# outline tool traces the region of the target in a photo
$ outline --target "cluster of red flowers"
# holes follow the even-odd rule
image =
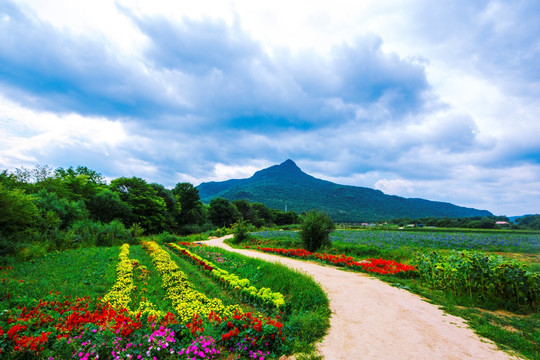
[[[189,242],[179,242],[176,244],[183,246],[195,246],[200,245],[195,243]]]
[[[399,263],[393,260],[375,259],[371,258],[363,261],[357,261],[351,257],[343,254],[339,255],[335,255],[322,253],[315,253],[302,249],[293,249],[265,248],[257,247],[257,249],[264,252],[273,253],[290,257],[306,259],[311,259],[339,266],[359,269],[366,272],[384,274],[392,274],[412,272],[417,269],[413,266]]]
[[[25,307],[19,308],[8,317],[6,330],[7,339],[14,342],[13,351],[29,351],[37,354],[42,351],[51,333],[41,331],[41,328],[54,329],[57,339],[69,337],[88,324],[93,324],[102,328],[106,328],[125,337],[129,336],[135,330],[141,328],[140,315],[135,318],[130,317],[126,309],[116,309],[109,305],[97,301],[94,309],[89,309],[90,297],[78,298],[74,301],[66,300],[62,302],[55,300],[46,301],[41,299],[36,305],[30,308]],[[4,329],[0,328],[0,336],[4,335]]]
[[[221,326],[223,333],[221,339],[225,344],[234,345],[240,339],[247,341],[254,347],[265,348],[269,350],[278,346],[286,339],[282,331],[283,326],[280,322],[269,317],[258,317],[249,312],[243,313],[236,312],[232,318],[221,318],[219,314],[211,312],[208,319],[211,323],[217,323],[216,326]]]
[[[184,255],[185,256],[189,258],[194,262],[198,264],[203,268],[208,271],[210,272],[215,269],[214,268],[206,263],[206,262],[199,259],[193,256],[185,250],[182,250],[175,247],[171,244],[167,244],[175,253]],[[180,244],[184,244],[182,243],[177,243]]]

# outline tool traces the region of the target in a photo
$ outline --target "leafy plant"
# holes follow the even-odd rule
[[[249,238],[249,232],[250,228],[248,223],[247,222],[243,220],[238,220],[233,226],[234,236],[232,241],[234,244],[238,244],[244,241]]]
[[[332,245],[331,244],[329,236],[330,232],[334,230],[335,226],[330,217],[325,213],[313,210],[306,213],[301,226],[300,236],[305,249],[312,252],[324,247]]]
[[[488,255],[479,252],[453,251],[447,255],[434,251],[429,253],[417,255],[417,267],[421,280],[434,287],[451,291],[455,295],[462,295],[467,294],[471,297],[477,296],[483,299],[498,300],[496,299],[507,301],[511,306],[528,305],[534,309],[538,307],[538,298],[540,294],[540,277],[538,273],[533,273],[524,269],[522,265],[495,255]]]

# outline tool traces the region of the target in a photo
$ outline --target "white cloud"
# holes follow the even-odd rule
[[[0,59],[5,59],[0,74],[0,167],[12,168],[46,162],[51,166],[87,165],[109,176],[140,176],[172,187],[177,181],[197,182],[250,176],[255,170],[292,158],[308,173],[341,183],[379,188],[388,193],[453,202],[507,214],[539,211],[540,155],[539,38],[532,36],[540,30],[540,12],[534,2],[509,3],[496,1],[434,3],[426,0],[402,1],[314,1],[310,3],[225,1],[181,2],[160,0],[74,2],[69,0],[19,0],[0,4]]]

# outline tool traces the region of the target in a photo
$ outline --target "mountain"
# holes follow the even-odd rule
[[[413,218],[428,217],[457,217],[488,216],[492,215],[489,211],[457,206],[450,203],[432,201],[416,198],[406,198],[385,194],[378,190],[362,187],[342,185],[319,179],[305,173],[290,159],[282,163],[256,172],[252,177],[244,179],[235,179],[219,182],[210,182],[202,183],[197,187],[202,201],[206,203],[216,197],[222,197],[230,200],[247,199],[252,202],[260,202],[271,208],[292,210],[298,213],[313,209],[323,210],[331,216],[334,221],[343,222],[370,222],[387,219],[405,217]]]

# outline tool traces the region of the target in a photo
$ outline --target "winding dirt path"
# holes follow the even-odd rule
[[[517,359],[500,350],[489,340],[481,338],[468,328],[463,319],[445,313],[436,306],[423,301],[419,296],[391,286],[365,274],[342,271],[335,268],[249,250],[233,249],[222,241],[230,236],[206,241],[207,245],[220,247],[247,256],[280,263],[310,275],[321,285],[328,295],[332,314],[329,331],[317,348],[320,354],[327,360],[340,359],[413,359],[417,360],[450,359],[460,360],[464,359],[487,360]]]

